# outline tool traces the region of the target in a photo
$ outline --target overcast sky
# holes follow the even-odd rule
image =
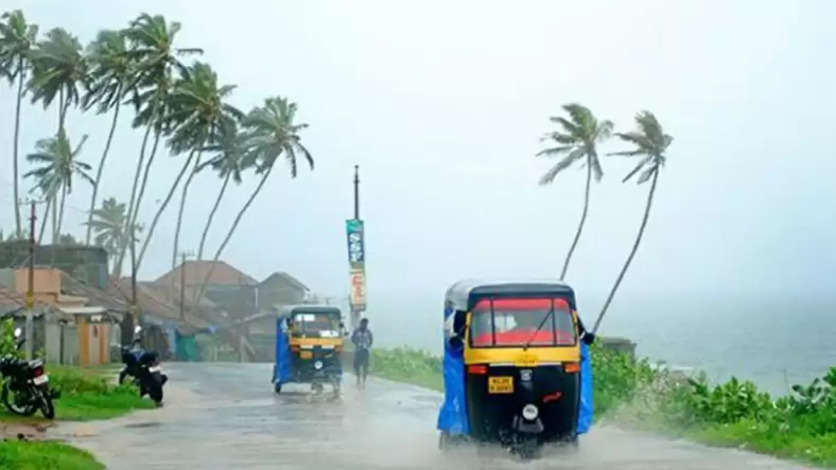
[[[836,185],[832,138],[836,115],[833,21],[836,5],[830,2],[692,1],[571,2],[215,1],[149,1],[139,2],[2,0],[2,10],[19,8],[44,31],[62,25],[87,44],[99,29],[123,27],[140,12],[159,13],[184,24],[177,46],[201,47],[224,83],[239,85],[230,101],[246,111],[268,96],[284,95],[299,103],[299,119],[311,125],[302,138],[315,157],[316,169],[293,180],[281,165],[240,226],[223,259],[259,279],[276,270],[290,272],[318,292],[346,294],[347,267],[344,219],[350,217],[352,165],[361,165],[362,217],[367,223],[367,263],[370,303],[384,292],[412,291],[440,296],[448,284],[464,276],[557,276],[580,214],[584,174],[579,168],[559,175],[553,186],[539,187],[536,182],[551,162],[533,156],[543,145],[538,141],[563,103],[581,101],[600,117],[614,120],[618,130],[631,130],[636,111],[651,109],[674,139],[662,176],[646,236],[623,288],[628,292],[731,290],[753,291],[780,279],[798,293],[828,291],[836,273]],[[631,162],[605,157],[603,181],[593,187],[589,220],[567,278],[576,286],[597,296],[613,282],[637,231],[648,187],[620,183]],[[142,134],[130,129],[128,112],[118,128],[100,195],[126,201]],[[220,181],[208,172],[198,176],[191,192],[183,234],[184,247],[194,249]],[[0,203],[10,205],[13,91],[0,87]],[[81,160],[97,163],[110,122],[107,116],[83,116],[71,110],[67,127],[74,138],[90,133]],[[141,274],[154,279],[170,267],[176,200],[160,224]],[[184,157],[159,155],[141,217],[148,224]],[[36,140],[55,133],[55,111],[24,107],[21,152],[31,152]],[[209,240],[212,252],[257,181],[249,174],[246,183],[228,194]],[[78,183],[69,200],[65,226],[80,238],[90,191]],[[12,210],[0,210],[0,226],[7,232],[13,225]],[[623,148],[614,140],[604,145],[601,152]]]

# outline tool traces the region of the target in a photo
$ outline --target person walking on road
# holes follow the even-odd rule
[[[373,343],[373,335],[371,331],[368,327],[369,322],[367,318],[363,318],[360,323],[359,327],[352,333],[351,340],[355,347],[354,358],[354,371],[357,378],[357,386],[365,387],[369,364],[369,359],[370,349]]]

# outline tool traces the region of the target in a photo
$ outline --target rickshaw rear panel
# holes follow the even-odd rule
[[[574,435],[577,418],[578,398],[578,373],[565,373],[561,366],[550,365],[523,369],[513,366],[488,367],[486,374],[466,374],[467,405],[469,412],[470,426],[473,436],[479,439],[492,441],[500,439],[499,432],[507,426],[526,404],[533,404],[539,408],[539,417],[546,426],[539,438],[544,442],[554,441],[564,438],[569,438]],[[513,381],[513,390],[510,394],[502,391],[491,393],[489,382],[491,378],[504,378],[511,377]]]

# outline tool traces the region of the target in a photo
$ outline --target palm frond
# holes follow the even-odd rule
[[[583,156],[583,148],[577,148],[571,152],[543,175],[539,181],[540,186],[552,183],[558,173],[571,165],[575,161]]]

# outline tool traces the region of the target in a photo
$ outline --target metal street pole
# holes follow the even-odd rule
[[[359,165],[355,165],[354,188],[354,219],[359,220]]]
[[[25,341],[25,356],[27,360],[31,360],[33,353],[33,337],[34,323],[33,319],[34,313],[34,275],[35,243],[36,211],[35,201],[31,201],[30,228],[29,253],[29,264],[28,283],[26,299]]]
[[[131,302],[129,314],[129,320],[127,324],[128,330],[127,334],[122,334],[123,340],[133,337],[135,327],[138,323],[137,282],[137,272],[135,246],[136,243],[135,232],[131,226],[129,229],[130,245],[131,267]]]

